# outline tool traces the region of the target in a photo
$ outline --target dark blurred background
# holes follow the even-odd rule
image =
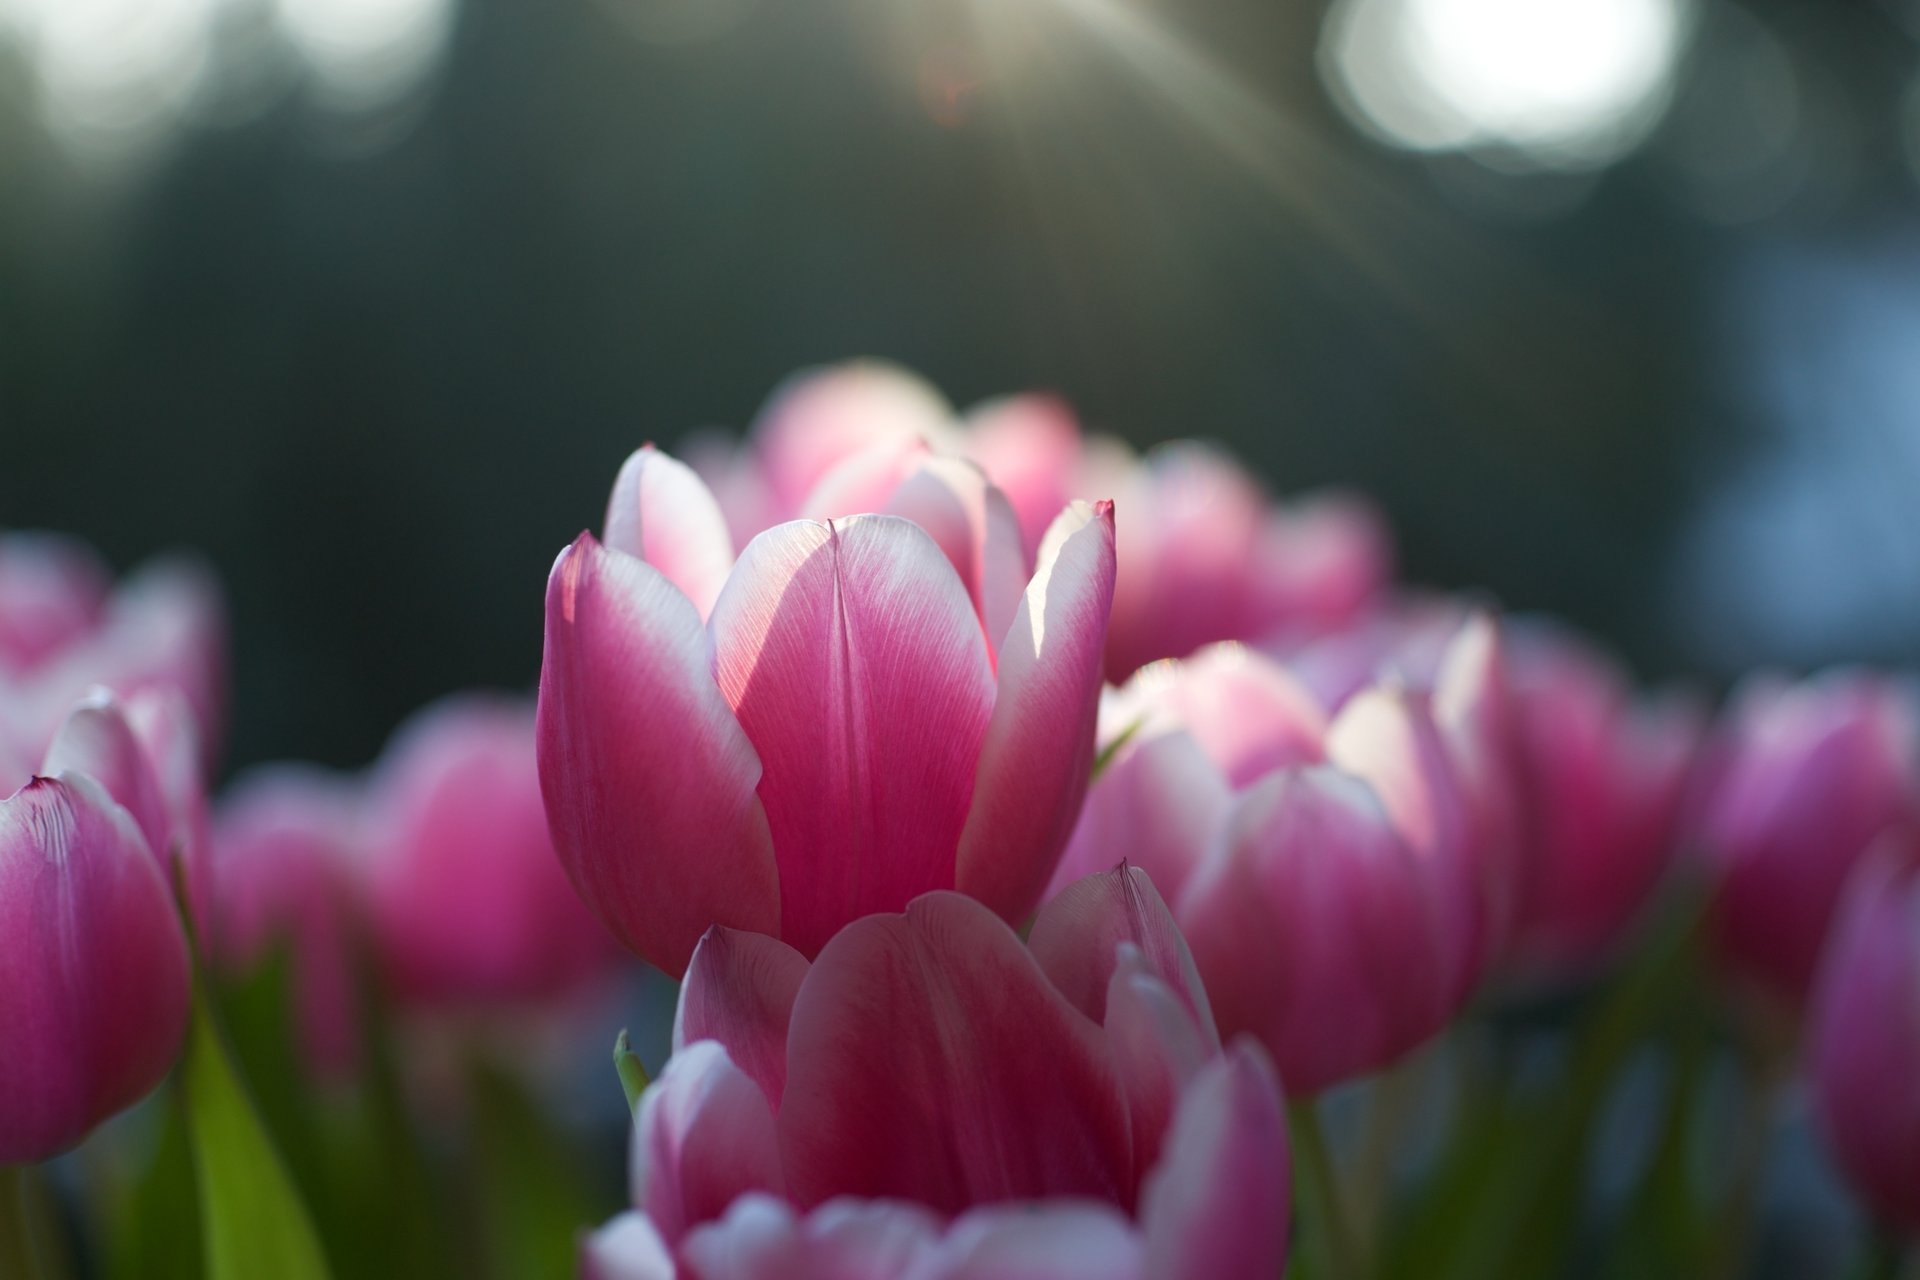
[[[538,667],[541,587],[553,553],[599,514],[618,461],[641,440],[748,423],[764,395],[794,367],[871,353],[920,369],[960,404],[1016,389],[1057,389],[1096,427],[1142,442],[1193,434],[1228,442],[1283,492],[1337,482],[1371,491],[1391,515],[1411,580],[1489,589],[1512,607],[1558,611],[1595,630],[1648,675],[1720,682],[1747,664],[1906,659],[1920,647],[1920,97],[1920,7],[1835,0],[509,0],[0,0],[0,525],[73,529],[123,567],[169,546],[202,549],[226,579],[236,630],[235,764],[288,755],[359,764],[416,704],[464,684],[529,685]]]

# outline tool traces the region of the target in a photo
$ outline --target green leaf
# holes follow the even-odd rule
[[[618,1034],[613,1052],[613,1060],[630,1112],[637,1109],[640,1097],[649,1084],[649,1079],[643,1064],[631,1046],[628,1031],[623,1028]]]
[[[213,1017],[204,984],[196,978],[192,1019],[179,1083],[199,1193],[207,1280],[328,1280],[329,1273],[317,1233],[239,1078]]]

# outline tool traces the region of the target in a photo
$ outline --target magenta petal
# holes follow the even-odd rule
[[[94,1125],[136,1102],[159,1083],[175,1058],[187,1027],[189,958],[171,892],[149,847],[130,817],[90,778],[77,774],[65,780],[38,778],[0,804],[0,1045],[0,1164],[36,1163],[78,1143]]]
[[[942,1241],[936,1258],[922,1274],[929,1280],[1137,1280],[1142,1274],[1142,1242],[1132,1223],[1109,1206],[1069,1201],[1036,1205],[997,1206],[974,1210],[956,1219]]]
[[[52,777],[77,772],[93,778],[135,819],[162,869],[169,869],[170,820],[153,764],[117,700],[106,689],[96,689],[68,716],[49,749],[41,772]]]
[[[1129,1106],[1136,1184],[1158,1160],[1178,1095],[1206,1061],[1219,1052],[1219,1041],[1210,1024],[1203,1030],[1182,998],[1163,980],[1151,973],[1138,948],[1122,943],[1120,961],[1106,991],[1104,1027]]]
[[[647,561],[684,592],[705,619],[724,584],[734,561],[732,540],[722,510],[709,488],[690,468],[648,444],[631,454],[618,473],[606,513],[603,545]]]
[[[1029,948],[1037,963],[1067,1000],[1096,1022],[1105,1021],[1107,990],[1122,943],[1137,948],[1146,971],[1167,985],[1178,997],[1205,1041],[1219,1045],[1212,1012],[1189,950],[1173,916],[1145,871],[1124,864],[1075,882],[1048,902],[1037,915],[1029,936]]]
[[[1068,405],[1049,396],[1025,395],[981,405],[969,414],[965,452],[1007,496],[1018,517],[1025,549],[1037,550],[1051,522],[1072,500],[1081,477],[1082,442],[1077,421]]]
[[[581,1241],[579,1280],[676,1280],[675,1267],[666,1245],[651,1222],[641,1213],[629,1211],[617,1216]]]
[[[1040,552],[1039,565],[999,653],[998,694],[979,765],[978,779],[959,854],[957,886],[1010,920],[1020,920],[1035,907],[1077,821],[1090,773],[1101,682],[1102,652],[1115,575],[1113,504],[1073,504],[1053,525]]]
[[[786,1080],[786,1044],[793,1003],[810,966],[804,957],[787,944],[769,936],[716,927],[708,931],[696,949],[680,991],[673,1034],[675,1052],[698,1040],[715,1040],[724,1045],[733,1061],[762,1087],[771,1108],[778,1111]]]
[[[950,1214],[981,1203],[1078,1194],[1131,1206],[1129,1122],[1102,1034],[1055,991],[1013,931],[979,903],[949,891],[922,896],[903,915],[871,916],[849,925],[820,953],[796,1000],[789,1038],[787,1088],[778,1123],[793,1195],[806,1206],[840,1195],[906,1198]]]
[[[782,895],[781,937],[812,955],[846,922],[876,911],[896,911],[921,892],[954,885],[954,861],[993,704],[993,684],[981,632],[960,581],[925,532],[897,517],[868,515],[824,523],[794,522],[771,529],[748,545],[710,620],[718,682],[765,767],[758,790],[774,840]]]
[[[636,1119],[633,1180],[634,1200],[671,1246],[694,1225],[719,1218],[736,1198],[750,1191],[784,1192],[784,1183],[774,1117],[759,1086],[732,1063],[723,1046],[713,1041],[698,1041],[673,1055],[659,1078],[643,1093]]]
[[[1396,832],[1373,792],[1357,780],[1324,765],[1278,773],[1244,793],[1220,851],[1190,882],[1175,907],[1224,1035],[1254,1034],[1270,1049],[1291,1091],[1307,1095],[1389,1063],[1440,1028],[1450,1007],[1453,949],[1441,927],[1434,886]]]
[[[1149,1280],[1221,1280],[1225,1277],[1278,1277],[1285,1261],[1289,1227],[1291,1176],[1283,1098],[1271,1067],[1257,1047],[1241,1041],[1204,1070],[1182,1097],[1162,1163],[1146,1182],[1141,1215]]]
[[[967,586],[991,653],[996,655],[1015,617],[1029,577],[1018,523],[1006,496],[991,484],[976,465],[959,459],[927,456],[904,477],[883,510],[910,519],[928,532],[940,546]]]
[[[779,931],[779,886],[766,819],[754,791],[760,776],[759,759],[712,680],[710,650],[690,601],[654,568],[582,536],[557,559],[547,590],[545,650],[537,720],[538,766],[554,845],[574,884],[605,924],[633,950],[673,975],[681,974],[700,936],[714,923],[763,932]]]
[[[1213,845],[1232,805],[1232,792],[1220,771],[1186,732],[1165,732],[1137,738],[1124,744],[1089,789],[1081,815],[1053,877],[1050,895],[1087,875],[1106,871],[1122,858],[1146,871],[1168,896],[1177,897],[1187,879]]]

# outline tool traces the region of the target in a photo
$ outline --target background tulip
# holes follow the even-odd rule
[[[1886,1225],[1920,1240],[1920,1068],[1920,866],[1909,835],[1885,844],[1852,875],[1820,966],[1810,1017],[1810,1073],[1814,1108],[1842,1170],[1861,1198]]]
[[[36,778],[0,805],[0,1044],[0,1165],[40,1161],[78,1143],[93,1126],[137,1101],[159,1083],[178,1053],[188,1023],[188,953],[169,885],[134,819],[84,773],[58,778]]]
[[[1036,921],[1032,953],[987,909],[957,893],[921,896],[901,915],[870,916],[843,929],[812,964],[773,938],[714,929],[695,955],[683,992],[674,1057],[642,1100],[635,1127],[635,1212],[615,1221],[587,1246],[589,1275],[668,1276],[673,1261],[708,1280],[868,1274],[956,1277],[1272,1277],[1285,1257],[1289,1167],[1280,1092],[1258,1049],[1244,1044],[1222,1053],[1178,930],[1143,872],[1122,868],[1068,888]]]
[[[1729,974],[1787,1006],[1797,1007],[1805,998],[1845,879],[1871,845],[1889,829],[1916,821],[1915,717],[1907,691],[1885,679],[1861,673],[1833,672],[1795,685],[1757,678],[1742,689],[1724,719],[1708,762],[1699,838],[1709,872],[1716,882],[1711,928],[1716,954]]]
[[[1059,518],[1004,632],[994,636],[999,559],[974,557],[975,582],[964,581],[939,543],[915,523],[888,515],[787,523],[758,536],[741,552],[703,627],[691,565],[712,563],[706,552],[627,541],[659,564],[583,537],[560,555],[549,582],[538,730],[540,775],[556,849],[580,893],[627,946],[673,974],[682,971],[697,939],[714,922],[776,934],[811,955],[848,919],[900,906],[926,889],[959,887],[1013,920],[1032,910],[1065,842],[1091,762],[1101,645],[1115,571],[1112,509],[1075,506]],[[615,494],[613,531],[637,529],[705,497],[691,473],[656,455],[641,468],[671,468],[672,485],[625,485]],[[963,474],[932,472],[931,481],[978,510],[986,488],[965,489]],[[632,494],[673,504],[668,512],[620,511]]]
[[[372,924],[383,967],[397,997],[417,1005],[510,1006],[563,997],[608,972],[616,952],[568,883],[552,850],[535,764],[532,706],[514,701],[468,695],[446,700],[418,714],[397,733],[371,778],[364,832]]]

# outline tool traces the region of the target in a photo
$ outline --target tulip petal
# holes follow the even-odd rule
[[[1081,815],[1053,878],[1050,895],[1087,875],[1106,870],[1122,858],[1146,871],[1168,896],[1177,898],[1187,879],[1214,845],[1232,804],[1232,793],[1219,769],[1185,732],[1163,732],[1126,742],[1089,789]]]
[[[920,892],[953,886],[955,856],[993,703],[993,685],[980,628],[954,571],[925,532],[897,517],[867,515],[824,523],[792,522],[764,533],[747,547],[710,620],[718,683],[766,768],[758,789],[772,833],[782,893],[781,936],[805,954],[815,954],[842,924],[872,912],[898,910]]]
[[[753,790],[760,777],[759,759],[712,680],[710,651],[692,603],[657,570],[625,554],[606,551],[585,534],[557,560],[547,590],[545,650],[536,729],[541,783],[556,852],[583,898],[626,945],[673,976],[682,973],[700,936],[714,922],[761,932],[779,931],[779,886],[765,813]]]
[[[708,931],[696,949],[680,991],[673,1033],[675,1053],[697,1040],[715,1040],[724,1045],[735,1064],[760,1085],[773,1111],[778,1111],[785,1084],[787,1038],[793,1003],[810,966],[802,955],[783,942],[768,936],[716,927]]]
[[[946,1213],[1003,1200],[1077,1194],[1130,1206],[1128,1118],[1103,1036],[1053,989],[1017,936],[986,908],[960,894],[924,894],[901,915],[871,916],[849,925],[820,953],[795,1002],[789,1040],[787,1090],[778,1122],[792,1192],[802,1206],[838,1195],[905,1198]]]
[[[799,518],[818,521],[886,511],[897,489],[929,453],[928,444],[915,436],[883,440],[849,455],[837,462],[808,494],[799,511]]]
[[[689,1235],[681,1252],[699,1280],[926,1280],[926,1265],[939,1236],[940,1222],[922,1207],[899,1202],[844,1199],[829,1202],[802,1218],[783,1202],[761,1195],[750,1195],[738,1200],[721,1221],[703,1226]]]
[[[839,461],[870,446],[889,441],[924,440],[938,448],[949,443],[954,432],[952,411],[938,391],[921,378],[897,366],[877,361],[859,361],[796,373],[774,391],[750,431],[777,509],[798,513],[804,500]]]
[[[1320,760],[1328,716],[1316,697],[1285,668],[1236,642],[1207,645],[1183,661],[1146,667],[1135,678],[1148,704],[1187,731],[1226,777],[1236,790],[1279,768]]]
[[[1097,1204],[1063,1202],[1037,1205],[997,1206],[970,1211],[955,1221],[940,1244],[937,1257],[923,1273],[927,1280],[1136,1280],[1142,1273],[1141,1241],[1131,1222],[1109,1206]]]
[[[1217,1047],[1219,1041],[1210,1005],[1186,942],[1173,916],[1145,870],[1125,864],[1081,879],[1053,898],[1040,911],[1029,934],[1029,950],[1055,987],[1078,1009],[1096,1022],[1105,1022],[1107,991],[1122,943],[1136,948],[1145,969],[1176,994],[1205,1040]]]
[[[1022,919],[1036,905],[1070,836],[1086,792],[1092,764],[1106,622],[1113,595],[1115,560],[1113,506],[1076,503],[1056,520],[1042,548],[1037,569],[999,653],[998,694],[979,763],[978,779],[959,852],[957,886],[1010,920]]]
[[[1176,1101],[1181,1091],[1221,1046],[1210,1024],[1203,1030],[1182,998],[1162,979],[1150,971],[1138,948],[1122,943],[1120,960],[1106,991],[1104,1027],[1129,1106],[1136,1184],[1159,1159]]]
[[[641,1213],[629,1211],[617,1216],[582,1241],[579,1268],[580,1280],[676,1280],[675,1266],[666,1245],[650,1221]]]
[[[1241,1041],[1205,1069],[1181,1099],[1163,1162],[1146,1182],[1141,1215],[1149,1280],[1219,1280],[1224,1277],[1278,1277],[1285,1261],[1289,1227],[1291,1176],[1283,1098],[1271,1067],[1257,1047]]]
[[[169,865],[170,824],[167,809],[153,765],[118,701],[105,689],[95,689],[69,715],[49,748],[42,772],[53,777],[75,772],[94,778],[134,818],[164,871]]]
[[[991,653],[996,655],[1014,620],[1029,577],[1018,524],[1006,496],[991,484],[977,466],[959,459],[927,456],[903,479],[883,510],[909,519],[929,532],[966,583]]]
[[[72,1146],[99,1122],[131,1105],[158,1084],[180,1050],[188,1018],[188,956],[173,897],[144,838],[130,817],[92,779],[77,773],[65,779],[38,778],[0,804],[0,1045],[0,1164],[36,1163]]]
[[[660,1077],[642,1095],[635,1122],[633,1199],[671,1247],[693,1226],[720,1218],[736,1198],[751,1191],[783,1192],[784,1184],[774,1117],[759,1086],[734,1065],[719,1042],[698,1041],[673,1055]]]
[[[1024,546],[1029,554],[1037,550],[1050,524],[1077,494],[1082,448],[1079,426],[1069,406],[1052,396],[1024,395],[982,405],[969,412],[965,453],[983,469],[996,487],[1004,492],[1017,513]]]
[[[733,545],[722,510],[706,484],[687,466],[648,444],[631,454],[618,473],[606,513],[603,546],[637,557],[652,565],[691,599],[703,619],[709,614],[734,562]]]
[[[1278,773],[1243,794],[1219,852],[1191,879],[1175,908],[1224,1035],[1252,1033],[1272,1052],[1290,1089],[1304,1095],[1385,1064],[1427,1038],[1444,1023],[1454,958],[1450,935],[1442,931],[1434,886],[1396,832],[1375,794],[1359,780],[1323,765]]]

